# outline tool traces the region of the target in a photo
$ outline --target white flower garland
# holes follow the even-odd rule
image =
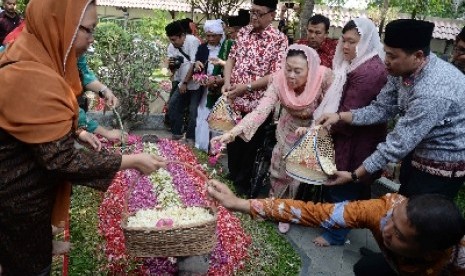
[[[170,174],[166,169],[160,169],[150,175],[149,178],[153,186],[153,191],[157,196],[158,206],[162,208],[172,207],[177,206],[182,206],[182,202],[179,195],[172,184],[173,180]],[[151,154],[155,154],[159,155],[159,151],[156,144],[150,143],[144,143],[144,152]]]

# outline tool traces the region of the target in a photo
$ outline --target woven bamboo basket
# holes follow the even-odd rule
[[[207,209],[213,215],[213,219],[206,222],[180,226],[155,228],[139,227],[128,227],[128,219],[132,214],[128,213],[127,202],[131,191],[128,191],[128,196],[126,197],[121,224],[125,239],[126,251],[129,255],[137,257],[167,257],[186,256],[201,255],[206,254],[212,251],[217,243],[216,238],[217,215],[215,209],[209,206],[199,206]],[[192,166],[181,162],[169,161],[171,163],[181,164],[187,168],[194,171],[199,174],[207,181],[208,179],[204,174]]]
[[[302,182],[315,185],[323,185],[331,174],[332,176],[336,170],[334,148],[332,139],[327,129],[320,126],[311,127],[306,135],[301,138],[285,157],[285,170],[288,175]]]
[[[226,132],[232,129],[236,124],[235,118],[238,116],[235,113],[231,108],[228,103],[226,97],[221,96],[217,101],[213,107],[207,119],[210,129],[221,132]]]

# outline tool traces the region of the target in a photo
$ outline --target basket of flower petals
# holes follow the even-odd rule
[[[206,254],[212,251],[216,244],[216,235],[217,215],[214,207],[208,206],[168,206],[164,208],[157,207],[150,209],[142,209],[136,212],[132,213],[128,211],[126,198],[121,224],[125,239],[126,251],[129,255],[137,257],[165,257],[186,256],[201,255]],[[184,163],[171,161],[169,162],[184,166],[187,169],[195,171],[207,181],[209,180],[204,174],[192,166]]]

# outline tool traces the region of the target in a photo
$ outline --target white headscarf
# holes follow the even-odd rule
[[[343,44],[342,35],[339,39],[336,49],[335,55],[333,59],[333,67],[334,79],[330,87],[323,98],[322,102],[313,114],[315,119],[318,119],[323,113],[336,113],[339,107],[344,84],[346,84],[347,74],[353,71],[368,60],[377,55],[383,60],[385,55],[381,41],[375,25],[370,19],[364,18],[357,18],[353,20],[360,35],[360,40],[356,47],[356,56],[350,63],[344,59],[343,50]]]
[[[224,33],[223,27],[222,20],[218,19],[214,20],[206,20],[204,24],[204,30],[205,32],[209,32],[215,34],[219,34],[223,35]]]

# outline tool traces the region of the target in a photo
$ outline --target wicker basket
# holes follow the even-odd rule
[[[158,228],[132,227],[128,227],[128,218],[132,215],[128,212],[127,203],[130,192],[129,190],[126,198],[122,217],[121,226],[125,237],[126,251],[129,255],[137,257],[165,257],[186,256],[201,255],[206,254],[212,251],[217,243],[216,238],[217,215],[214,209],[210,207],[204,207],[213,215],[213,219],[206,222],[188,225]],[[209,179],[202,173],[192,166],[184,163],[170,161],[170,163],[182,164],[188,168],[197,172],[203,176],[207,180]]]
[[[334,146],[330,135],[327,129],[320,126],[316,126],[311,128],[307,134],[293,147],[285,157],[285,168],[288,175],[302,182],[315,185],[321,185],[325,183],[329,175],[332,175],[336,169],[334,157]]]
[[[207,119],[210,129],[221,132],[226,132],[232,129],[236,124],[235,118],[238,117],[228,104],[226,97],[221,96],[217,101],[213,107]]]
[[[198,224],[194,224],[186,226],[173,227],[168,229],[164,228],[136,228],[128,227],[127,223],[129,215],[128,213],[123,214],[122,224],[121,224],[125,238],[126,251],[130,256],[145,257],[160,257],[183,256],[202,255],[211,252],[216,244],[216,235],[215,235],[217,220],[216,214],[210,209],[214,219],[206,223]]]

